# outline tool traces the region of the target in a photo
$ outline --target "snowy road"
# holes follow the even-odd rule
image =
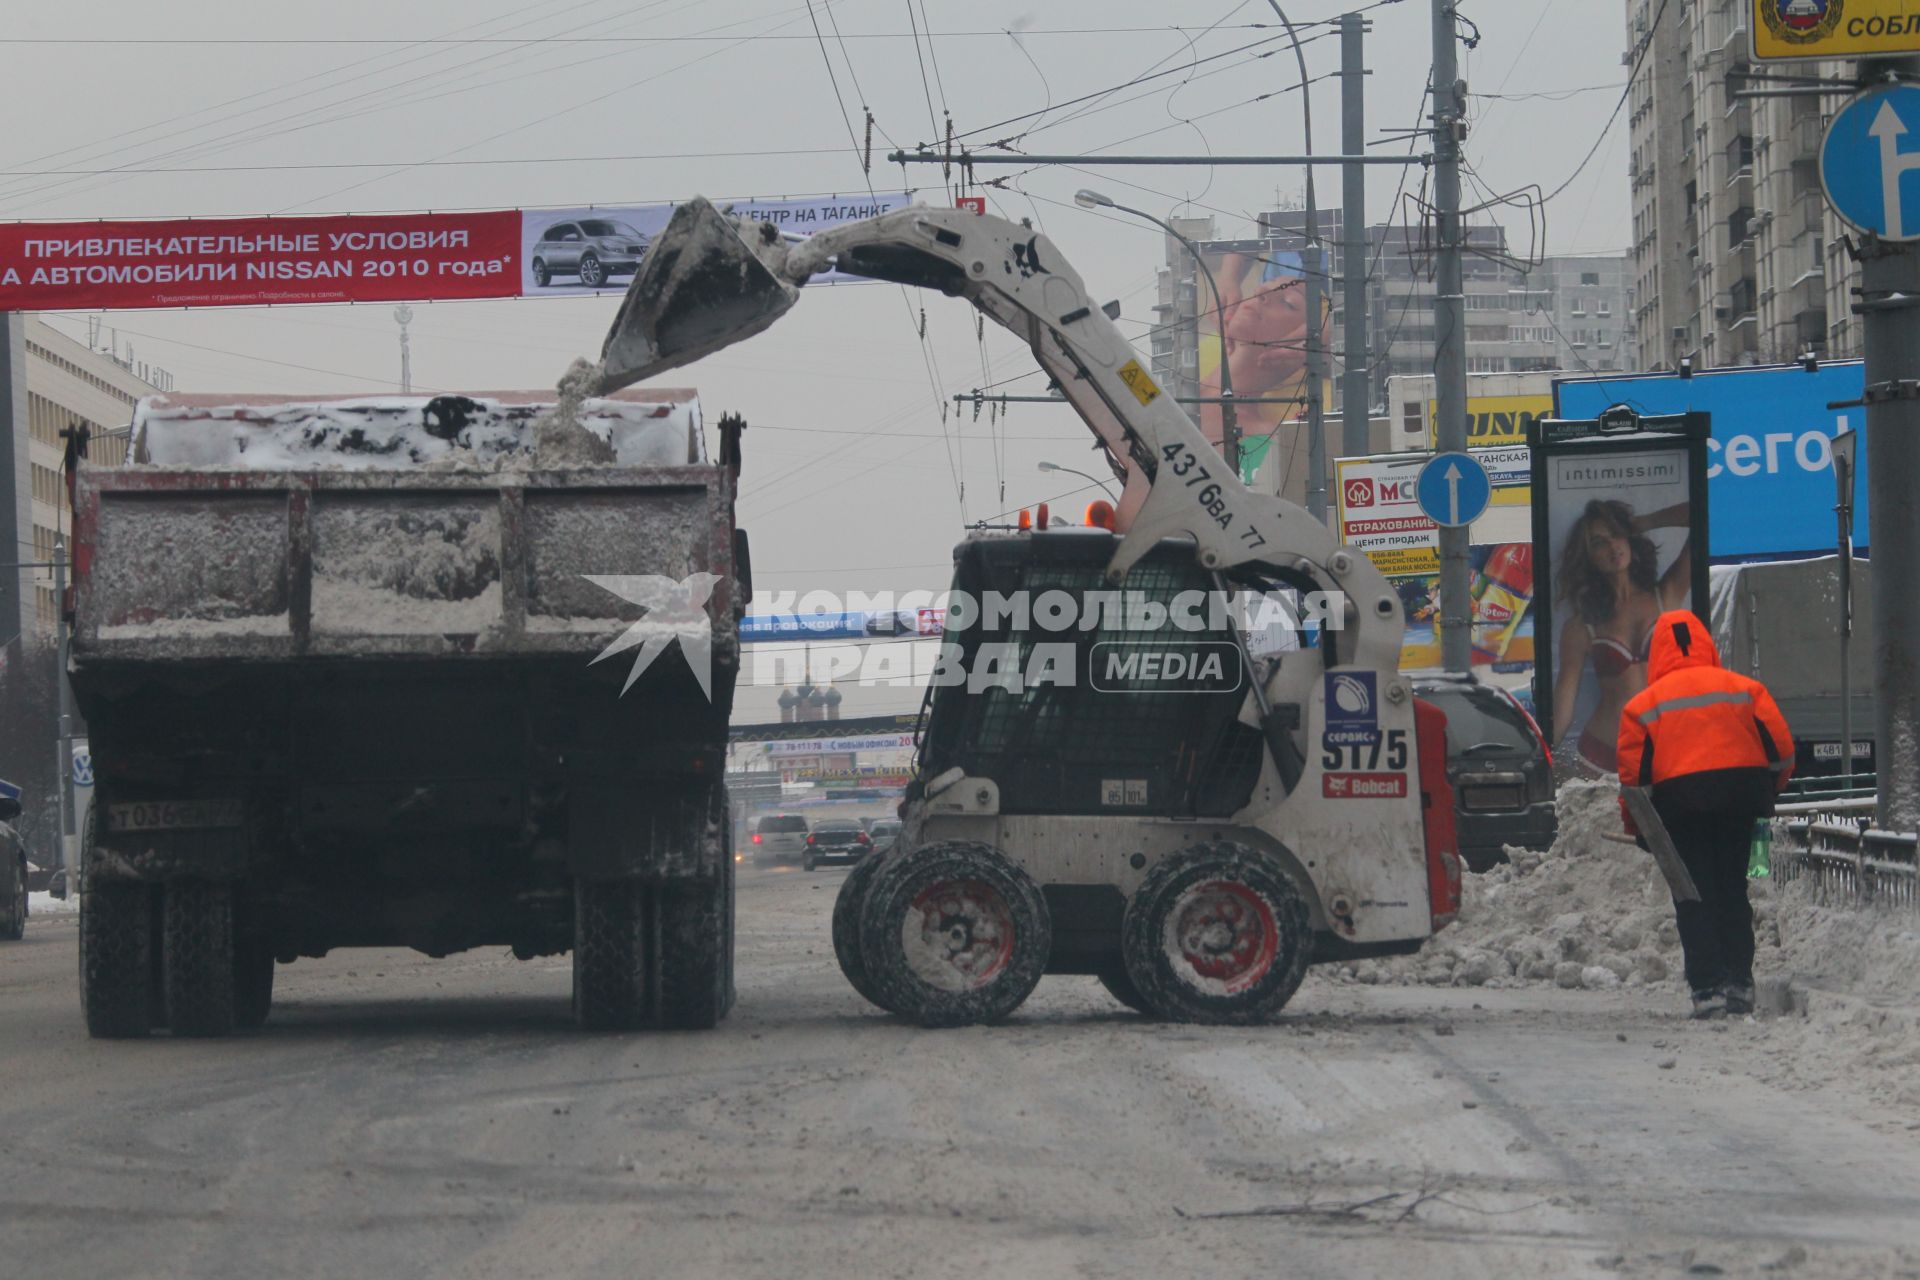
[[[38,918],[24,943],[0,946],[0,1258],[34,1276],[810,1276],[1235,1276],[1920,1275],[1920,1129],[1835,1080],[1775,1089],[1765,1025],[1693,1026],[1651,993],[1342,986],[1310,978],[1287,1025],[1255,1031],[1158,1026],[1121,1011],[1088,979],[1049,978],[1012,1026],[935,1033],[904,1026],[865,1007],[838,976],[825,931],[837,873],[743,876],[738,1010],[717,1033],[598,1038],[568,1026],[565,958],[520,964],[493,952],[434,962],[408,953],[356,951],[280,969],[276,1012],[263,1033],[222,1042],[89,1042],[76,1009],[73,918]]]

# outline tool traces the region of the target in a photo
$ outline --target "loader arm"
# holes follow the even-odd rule
[[[1321,522],[1295,503],[1249,490],[1177,404],[1155,383],[1140,357],[1050,238],[1028,226],[991,215],[917,205],[829,229],[798,243],[787,243],[765,225],[727,217],[698,199],[680,207],[637,275],[605,347],[603,389],[613,389],[687,362],[767,327],[795,302],[799,287],[826,270],[933,289],[962,298],[1022,340],[1099,441],[1107,462],[1124,487],[1114,523],[1121,536],[1106,575],[1115,584],[1163,537],[1191,538],[1201,565],[1220,574],[1244,567],[1310,581],[1345,598],[1339,661],[1390,671],[1397,668],[1403,623],[1398,596],[1365,556],[1341,545]]]

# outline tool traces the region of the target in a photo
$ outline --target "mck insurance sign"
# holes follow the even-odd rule
[[[1920,52],[1920,0],[1751,0],[1751,29],[1755,61],[1770,62],[1833,59]]]

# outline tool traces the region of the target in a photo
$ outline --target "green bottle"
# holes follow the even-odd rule
[[[1770,876],[1771,820],[1762,818],[1756,821],[1753,830],[1748,871],[1749,878],[1761,878]]]

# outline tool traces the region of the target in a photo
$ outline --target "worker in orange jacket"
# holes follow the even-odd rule
[[[1700,901],[1676,902],[1676,915],[1695,1018],[1753,1011],[1754,920],[1747,894],[1747,870],[1754,822],[1773,812],[1775,798],[1793,773],[1792,732],[1772,696],[1760,682],[1723,669],[1708,627],[1689,611],[1669,611],[1660,616],[1651,635],[1648,684],[1623,710],[1617,738],[1620,785],[1650,787],[1653,802],[1699,892]],[[1639,834],[1628,814],[1628,833]]]

